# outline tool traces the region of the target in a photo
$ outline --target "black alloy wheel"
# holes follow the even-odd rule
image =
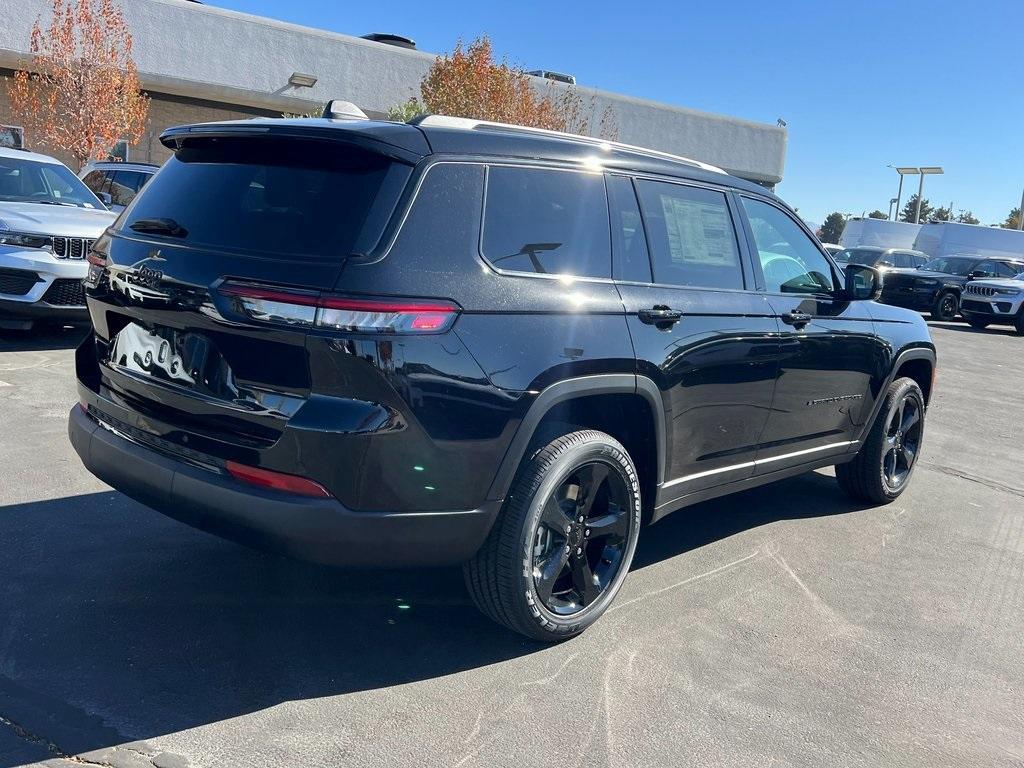
[[[944,291],[938,296],[933,307],[932,314],[936,320],[945,321],[954,321],[959,311],[959,300],[955,292],[951,291]]]
[[[853,460],[835,466],[836,477],[841,488],[856,501],[880,504],[891,502],[905,491],[919,458],[923,442],[926,411],[924,395],[918,383],[907,376],[892,382],[884,395],[880,411]]]
[[[569,616],[592,604],[604,593],[622,565],[630,524],[629,496],[623,478],[606,462],[594,461],[575,468],[556,488],[544,504],[535,536],[532,573],[538,597],[548,610],[561,616]]]
[[[891,415],[886,431],[886,450],[883,455],[881,470],[885,484],[893,492],[899,491],[906,483],[919,453],[923,428],[921,403],[912,393],[907,392]]]
[[[605,613],[627,577],[639,534],[641,511],[639,475],[626,449],[609,434],[593,430],[581,430],[557,437],[525,457],[504,507],[481,548],[464,567],[465,583],[477,607],[493,620],[531,638],[548,642],[565,640],[584,631]]]

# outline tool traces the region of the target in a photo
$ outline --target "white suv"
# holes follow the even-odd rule
[[[88,322],[82,283],[88,269],[86,258],[92,243],[116,218],[71,170],[54,158],[22,150],[0,148],[0,329],[30,330],[34,322]]]
[[[1024,271],[1013,278],[1001,279],[982,279],[969,281],[964,288],[960,306],[961,314],[972,327],[982,329],[991,324],[1008,325],[1014,326],[1018,333],[1024,335]]]

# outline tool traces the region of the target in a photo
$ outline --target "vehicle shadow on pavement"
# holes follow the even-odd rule
[[[757,528],[777,521],[821,517],[849,513],[865,508],[853,501],[842,492],[833,476],[811,472],[790,479],[712,500],[675,512],[642,532],[632,567],[634,571],[747,530]]]
[[[979,328],[975,328],[965,323],[955,322],[928,321],[928,326],[974,334],[989,334],[1015,336],[1018,335],[1015,329],[1009,326],[1001,326],[993,325],[983,329]]]
[[[74,349],[79,345],[89,329],[84,326],[77,326],[50,327],[25,331],[0,330],[0,351],[9,352],[58,350],[63,349]]]
[[[363,572],[318,567],[252,551],[180,525],[113,491],[0,507],[0,537],[6,552],[0,560],[0,725],[54,754],[75,754],[225,720],[286,702],[394,686],[490,665],[544,649],[489,622],[471,606],[458,569]],[[781,519],[842,513],[854,509],[829,478],[812,474],[682,511],[657,524],[656,536],[641,536],[635,568],[642,568],[748,529]],[[0,767],[25,761],[0,749]]]

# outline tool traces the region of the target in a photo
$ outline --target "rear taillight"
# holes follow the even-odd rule
[[[354,332],[408,334],[441,332],[449,329],[458,315],[459,307],[454,303],[440,300],[384,298],[357,298],[323,294],[318,292],[250,285],[241,283],[228,282],[220,285],[219,292],[232,300],[235,310],[254,320],[295,326]]]
[[[301,477],[245,465],[232,461],[226,461],[226,468],[228,473],[238,480],[257,486],[307,496],[321,498],[328,498],[332,495],[322,486],[314,481]]]

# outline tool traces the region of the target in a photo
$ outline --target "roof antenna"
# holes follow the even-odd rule
[[[334,99],[327,102],[323,110],[322,118],[331,119],[348,119],[369,120],[368,116],[358,107],[353,102],[338,99]]]

